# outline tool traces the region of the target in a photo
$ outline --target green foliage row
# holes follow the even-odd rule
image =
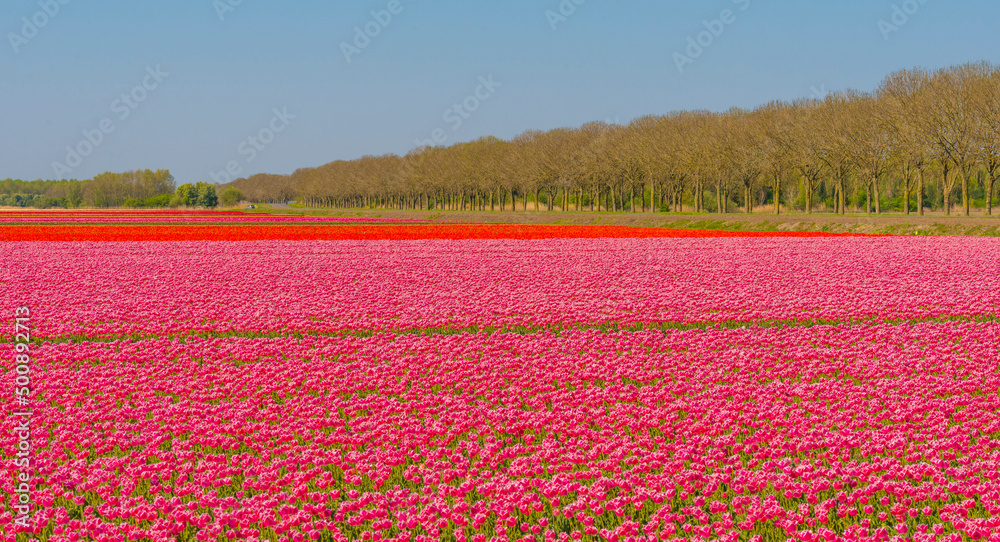
[[[43,180],[27,181],[12,179],[0,180],[0,206],[27,208],[64,208],[69,209],[81,207],[112,208],[116,207],[139,208],[162,208],[170,204],[170,196],[174,191],[174,178],[167,169],[153,170],[146,169],[119,173],[105,172],[86,180]]]
[[[45,209],[51,208],[106,207],[122,207],[131,209],[179,207],[183,206],[213,208],[220,204],[231,207],[246,199],[241,191],[233,187],[227,188],[219,195],[214,184],[203,182],[182,184],[175,188],[173,176],[166,170],[138,170],[133,172],[100,174],[89,180],[46,180],[26,181],[11,179],[0,181],[0,206]]]
[[[214,208],[218,206],[219,199],[216,193],[214,184],[203,182],[199,182],[195,184],[190,183],[179,185],[170,201],[171,206],[199,206],[207,208]]]

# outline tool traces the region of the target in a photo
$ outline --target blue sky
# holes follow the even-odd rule
[[[225,181],[227,165],[242,177],[257,173],[283,173],[368,154],[404,153],[435,134],[447,145],[489,134],[509,138],[527,130],[579,125],[592,120],[627,122],[637,116],[687,109],[723,110],[733,106],[751,107],[775,99],[787,100],[843,88],[873,89],[888,72],[914,66],[933,68],[979,60],[1000,62],[1000,34],[990,27],[1000,18],[1000,3],[985,0],[953,1],[812,0],[808,1],[720,0],[703,1],[511,0],[369,0],[350,2],[307,0],[150,0],[134,2],[104,0],[4,0],[0,5],[0,123],[0,178],[88,178],[100,172],[144,168],[170,168],[178,182]],[[357,27],[376,35],[355,43]],[[489,90],[479,81],[493,79]]]

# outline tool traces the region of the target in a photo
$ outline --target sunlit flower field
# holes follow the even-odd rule
[[[9,429],[16,425],[17,354],[30,353],[30,522],[16,524],[18,431],[0,431],[3,454],[1,529],[5,541],[221,540],[415,542],[654,541],[1000,540],[1000,239],[762,235],[636,229],[331,223],[262,220],[228,224],[225,217],[141,217],[35,225],[14,221],[0,230],[4,252],[0,296],[12,331],[17,307],[30,307],[31,341],[23,349],[9,332],[0,344],[0,397]],[[118,230],[116,241],[101,240],[99,227]]]

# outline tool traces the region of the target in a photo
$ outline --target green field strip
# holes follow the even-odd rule
[[[916,318],[879,318],[875,317],[839,320],[835,319],[797,319],[751,321],[731,320],[720,322],[679,322],[671,321],[656,323],[621,324],[614,322],[592,324],[493,326],[450,326],[426,328],[366,329],[352,329],[328,332],[311,330],[290,329],[266,331],[235,331],[227,332],[197,331],[168,334],[149,334],[141,333],[88,336],[83,334],[52,337],[34,335],[31,341],[34,345],[76,343],[99,343],[125,340],[132,341],[167,339],[190,339],[244,338],[253,339],[276,338],[335,337],[370,337],[380,334],[403,336],[446,336],[468,334],[504,334],[531,335],[541,333],[553,333],[557,335],[563,332],[597,330],[605,333],[655,331],[666,333],[671,331],[759,329],[807,328],[821,326],[870,326],[883,325],[896,326],[932,323],[1000,323],[1000,316],[990,314],[969,317],[961,316],[951,316]],[[0,344],[13,344],[12,337],[3,337]]]

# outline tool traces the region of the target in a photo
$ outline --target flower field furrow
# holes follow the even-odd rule
[[[36,336],[49,338],[179,334],[294,331],[318,333],[420,329],[548,327],[786,321],[839,321],[950,318],[993,318],[1000,308],[1000,239],[857,238],[740,238],[732,239],[645,239],[449,241],[346,241],[211,243],[15,243],[0,266],[10,279],[0,284],[0,300],[22,299],[37,306]]]
[[[595,330],[556,333],[407,336],[383,333],[372,337],[154,340],[52,345],[38,349],[36,363],[45,370],[35,398],[41,404],[36,452],[44,485],[38,489],[40,534],[54,540],[192,539],[471,540],[601,540],[790,538],[807,542],[839,536],[877,541],[890,536],[984,538],[996,535],[1000,505],[1000,323],[929,323],[916,325],[825,326],[772,329],[608,333]]]

